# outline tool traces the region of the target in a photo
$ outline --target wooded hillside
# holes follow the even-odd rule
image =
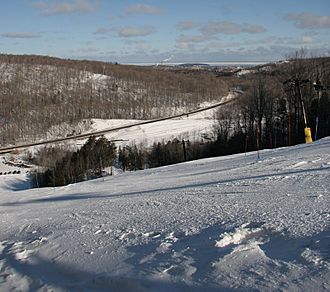
[[[271,148],[297,144],[305,141],[304,133],[305,123],[303,115],[302,102],[306,113],[307,127],[311,128],[312,138],[317,139],[330,135],[330,58],[304,58],[300,57],[294,58],[288,62],[270,66],[263,66],[255,69],[253,74],[248,74],[233,82],[240,84],[244,93],[242,97],[235,105],[219,111],[219,134],[221,145],[226,145],[230,139],[240,141],[236,147],[240,147],[237,152],[243,151],[242,146],[247,150],[254,150],[258,148]],[[315,82],[322,85],[319,92],[315,86]],[[299,86],[294,85],[299,80]],[[317,127],[317,138],[315,136]]]
[[[201,102],[218,100],[228,92],[228,86],[223,80],[207,74],[192,75],[182,74],[172,71],[158,70],[150,67],[128,66],[101,62],[64,60],[56,58],[35,56],[0,55],[0,122],[1,126],[0,135],[0,145],[4,146],[19,141],[34,141],[44,137],[46,131],[55,125],[66,123],[74,124],[84,119],[94,118],[111,119],[149,119],[171,115],[197,107]]]
[[[307,58],[298,54],[287,62],[266,65],[252,68],[249,74],[220,77],[216,72],[184,70],[167,70],[160,68],[123,65],[92,61],[79,61],[37,56],[0,55],[0,146],[26,141],[31,142],[45,138],[46,132],[55,126],[65,123],[72,125],[91,118],[114,119],[149,119],[173,115],[196,108],[203,102],[218,101],[227,94],[230,88],[240,88],[243,92],[237,102],[219,110],[217,137],[220,147],[220,153],[237,152],[256,149],[292,145],[304,141],[304,122],[298,90],[288,80],[304,80],[304,86],[299,87],[306,112],[308,126],[312,129],[313,139],[317,128],[317,139],[330,134],[330,101],[328,88],[330,84],[330,58]],[[317,80],[322,87],[318,94],[313,84]],[[58,134],[65,137],[68,133],[64,132]]]

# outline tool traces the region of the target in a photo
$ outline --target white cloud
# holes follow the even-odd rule
[[[185,30],[189,30],[197,28],[200,26],[200,23],[199,23],[195,21],[191,21],[187,20],[189,21],[184,21],[178,22],[176,26],[177,26],[177,29],[182,31]]]
[[[319,40],[313,36],[309,35],[302,35],[304,36],[290,37],[282,37],[272,36],[259,40],[258,43],[266,44],[271,45],[282,45],[293,46],[300,45],[298,46],[307,45],[316,44],[320,41]]]
[[[149,44],[144,40],[126,40],[125,43],[126,44],[133,48],[134,48],[135,52],[146,52],[146,51],[151,49],[151,45]]]
[[[206,35],[224,34],[239,34],[241,31],[241,29],[239,25],[231,22],[224,21],[218,22],[210,22],[206,24],[201,28],[201,32]]]
[[[243,33],[255,34],[264,32],[267,30],[263,27],[258,25],[252,24],[239,24],[231,22],[224,21],[214,22],[209,22],[204,24],[200,24],[192,22],[186,21],[188,22],[179,22],[177,25],[178,28],[185,29],[194,28],[198,26],[201,33],[196,35],[180,35],[176,40],[176,47],[180,49],[196,49],[198,44],[204,43],[204,49],[205,48],[210,48],[205,43],[207,41],[212,41],[213,44],[217,43],[217,47],[219,43],[218,40],[218,34],[235,35]],[[221,47],[225,47],[228,46],[224,43],[220,43]]]
[[[131,37],[146,36],[151,34],[155,31],[154,27],[150,26],[136,27],[125,26],[127,27],[121,27],[113,29],[118,32],[118,36],[123,37]]]
[[[255,33],[261,33],[266,32],[266,30],[263,26],[251,24],[243,24],[241,27],[242,32],[254,34]]]
[[[101,27],[97,29],[94,33],[95,34],[105,34],[109,32],[111,30],[105,27]]]
[[[323,29],[330,28],[330,16],[323,16],[312,13],[306,12],[304,13],[291,13],[285,16],[285,19],[289,21],[293,21],[296,27],[302,29],[316,29],[314,28]]]
[[[92,12],[96,10],[98,6],[96,3],[89,0],[76,0],[72,1],[67,1],[60,3],[59,4],[56,0],[55,3],[51,3],[43,1],[36,2],[34,3],[34,7],[41,10],[43,16],[47,16],[59,14],[65,14],[81,12],[87,13],[88,12]]]
[[[311,44],[315,43],[316,40],[311,36],[303,36],[302,39],[301,39],[304,44]]]
[[[25,39],[36,38],[40,37],[40,36],[30,32],[8,32],[6,33],[2,33],[1,35],[2,37],[11,38],[16,38]]]
[[[206,35],[212,35],[223,34],[230,35],[244,33],[261,33],[266,31],[266,30],[263,26],[252,24],[241,24],[225,21],[212,21],[214,22],[209,22],[205,24],[201,27],[201,32]]]
[[[126,14],[144,13],[145,14],[160,14],[162,11],[162,9],[155,6],[148,5],[144,4],[136,4],[132,5],[129,5],[126,10]]]
[[[147,43],[145,40],[127,40],[126,39],[125,44],[132,45],[143,45]]]
[[[178,39],[178,41],[187,42],[193,42],[195,43],[202,42],[208,39],[208,37],[204,35],[180,35]]]
[[[208,38],[208,36],[202,35],[181,35],[177,38],[176,43],[177,48],[182,49],[190,49],[194,48],[197,43],[201,43],[207,40]]]
[[[100,49],[95,47],[88,47],[86,48],[81,48],[74,50],[72,50],[72,53],[83,54],[87,54],[96,53],[100,51]]]

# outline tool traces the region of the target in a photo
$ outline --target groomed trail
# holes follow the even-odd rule
[[[266,291],[330,291],[330,137],[313,143],[260,152],[260,160],[254,152],[244,154],[200,160],[154,169],[127,173],[59,188],[26,189],[25,174],[0,176],[0,290],[39,291],[229,291],[233,290]]]

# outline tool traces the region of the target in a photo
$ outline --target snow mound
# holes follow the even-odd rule
[[[233,244],[237,245],[250,238],[260,234],[262,232],[262,228],[250,228],[246,227],[250,224],[247,223],[243,225],[239,228],[235,229],[235,231],[230,233],[225,232],[225,233],[221,235],[221,239],[217,241],[215,246],[220,248],[225,247],[231,244]]]

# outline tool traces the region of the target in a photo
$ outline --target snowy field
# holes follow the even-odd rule
[[[0,291],[232,291],[236,290],[263,291],[330,291],[330,137],[311,144],[279,149],[261,151],[260,159],[253,153],[201,160],[155,169],[127,173],[59,188],[23,189],[27,186],[24,172],[0,177]],[[11,166],[6,166],[6,171],[16,169]]]

